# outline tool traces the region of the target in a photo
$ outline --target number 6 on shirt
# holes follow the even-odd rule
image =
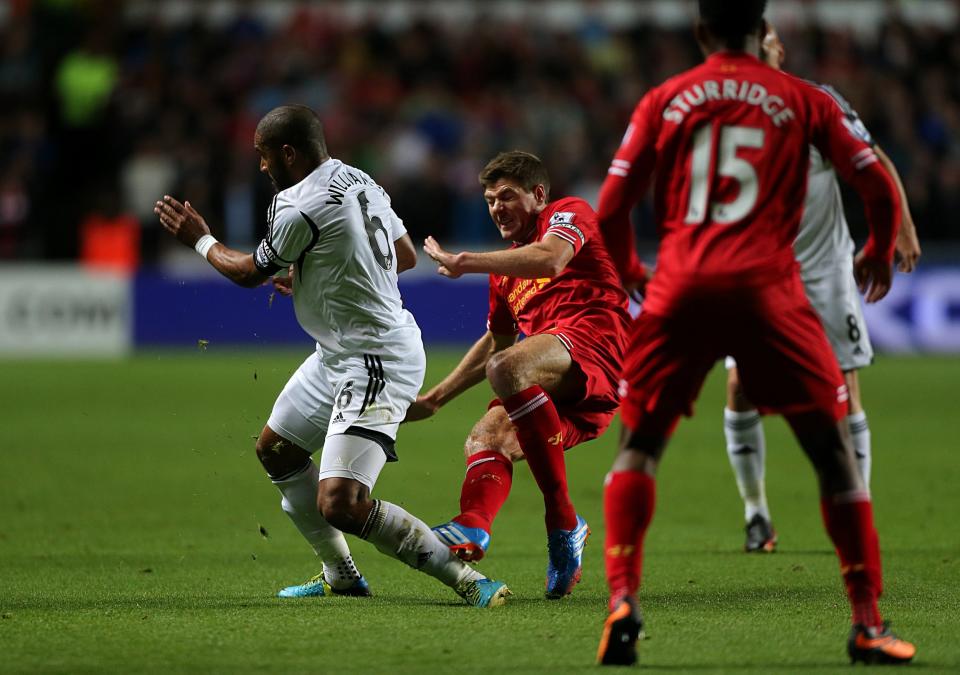
[[[693,148],[691,160],[691,180],[688,209],[684,222],[689,225],[699,225],[705,221],[709,204],[710,221],[720,224],[729,224],[740,220],[747,216],[756,204],[759,190],[757,174],[752,164],[737,155],[739,148],[762,148],[764,144],[764,129],[736,126],[722,126],[719,130],[719,158],[717,164],[717,174],[737,181],[740,190],[736,199],[729,203],[709,202],[710,172],[714,127],[706,124],[693,133]]]

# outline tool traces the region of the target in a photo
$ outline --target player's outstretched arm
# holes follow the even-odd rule
[[[158,216],[163,227],[185,245],[196,249],[223,275],[239,285],[246,287],[257,287],[269,278],[256,268],[252,254],[246,254],[229,248],[214,239],[203,217],[187,202],[182,203],[166,194],[163,199],[156,202],[154,211]]]
[[[613,260],[625,288],[630,292],[637,291],[642,294],[650,274],[636,253],[635,240],[630,215],[633,208],[646,194],[656,162],[655,144],[661,116],[654,97],[648,93],[640,102],[634,112],[627,130],[608,170],[607,175],[601,187],[597,211],[599,225],[605,245]]]
[[[901,178],[893,162],[880,146],[875,146],[874,150],[880,162],[889,173],[897,187],[901,202],[901,224],[897,236],[895,247],[898,269],[902,272],[909,273],[914,270],[921,255],[921,250],[915,225],[911,214],[907,197]]]
[[[467,352],[456,367],[439,383],[425,393],[420,395],[417,400],[408,410],[405,421],[409,422],[427,418],[433,415],[445,404],[469,388],[486,379],[486,365],[493,354],[515,344],[517,337],[513,335],[500,335],[487,331]]]
[[[456,279],[466,273],[479,273],[496,274],[526,279],[552,278],[560,274],[574,256],[575,250],[570,243],[558,237],[549,236],[540,241],[508,250],[484,252],[472,252],[466,251],[454,254],[443,249],[433,237],[428,237],[424,243],[424,251],[439,265],[438,271],[441,275]]]

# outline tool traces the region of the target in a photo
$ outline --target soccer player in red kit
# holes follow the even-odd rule
[[[852,661],[903,663],[913,658],[915,647],[892,634],[878,612],[877,599],[882,590],[880,555],[870,499],[858,472],[845,421],[848,395],[841,372],[817,317],[805,296],[793,251],[804,200],[811,143],[827,158],[862,197],[872,233],[853,269],[868,302],[878,300],[889,291],[894,240],[901,216],[897,189],[872,150],[847,124],[843,111],[830,96],[801,80],[770,68],[757,58],[764,29],[764,0],[700,0],[700,18],[695,31],[707,61],[651,90],[638,105],[601,191],[599,214],[605,236],[625,247],[630,239],[629,212],[655,174],[655,207],[661,241],[655,272],[647,285],[643,311],[632,327],[621,386],[624,441],[605,484],[606,569],[611,598],[597,660],[604,664],[634,663],[636,639],[643,623],[635,597],[640,583],[643,543],[655,506],[655,470],[680,415],[689,415],[705,376],[717,360],[730,353],[737,361],[745,394],[763,410],[783,413],[817,472],[825,527],[838,553],[853,615],[848,651]]]
[[[629,317],[626,297],[598,228],[596,214],[584,200],[570,197],[549,201],[549,178],[541,160],[530,154],[516,151],[498,154],[481,172],[480,179],[491,216],[503,239],[514,243],[508,250],[449,254],[432,238],[427,239],[423,250],[439,264],[439,273],[454,279],[464,273],[490,274],[490,307],[486,331],[451,373],[419,398],[407,414],[407,420],[426,418],[463,391],[487,378],[497,398],[474,426],[465,443],[467,470],[461,493],[460,512],[451,522],[432,528],[460,558],[473,561],[482,558],[489,544],[491,525],[511,489],[513,463],[525,458],[544,497],[548,550],[546,597],[553,600],[568,595],[580,578],[583,546],[589,531],[585,520],[576,513],[568,493],[563,451],[600,435],[610,424],[618,406],[617,388]]]

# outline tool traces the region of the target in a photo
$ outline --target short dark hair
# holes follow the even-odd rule
[[[261,144],[272,149],[278,149],[285,145],[289,145],[298,151],[303,153],[310,159],[318,163],[327,158],[327,151],[322,124],[318,116],[311,108],[301,105],[285,105],[273,109],[264,116],[257,125],[256,133],[259,135]]]
[[[530,153],[515,150],[500,153],[489,162],[479,174],[479,182],[485,189],[493,186],[500,180],[505,178],[515,182],[528,192],[532,192],[535,186],[539,184],[543,184],[548,196],[550,189],[549,176],[543,162],[536,156]]]
[[[699,0],[699,10],[700,18],[712,34],[722,42],[726,47],[734,49],[743,49],[747,36],[760,33],[766,6],[766,0]]]

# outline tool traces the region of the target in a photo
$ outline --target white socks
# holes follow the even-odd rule
[[[320,513],[317,504],[319,477],[319,471],[312,459],[302,471],[281,480],[272,480],[282,494],[281,506],[316,553],[323,561],[324,579],[334,588],[341,589],[350,587],[360,576],[351,556],[347,543],[342,533],[327,522]]]
[[[380,500],[374,500],[374,506],[360,536],[374,544],[378,550],[455,588],[465,582],[483,578],[481,574],[452,554],[449,549],[426,524],[395,504]],[[324,578],[333,588],[347,588],[360,577],[351,557],[344,535],[322,517],[317,507],[319,469],[311,460],[303,470],[290,477],[273,481],[283,495],[282,507],[304,537],[323,560]]]
[[[849,415],[846,419],[848,423],[856,456],[859,471],[867,491],[870,489],[871,457],[871,436],[865,412],[861,412]]]
[[[757,411],[737,412],[724,408],[724,431],[726,439],[728,456],[745,508],[745,521],[749,522],[757,513],[769,522],[770,516],[766,500],[764,480],[765,458],[765,440],[760,416]]]
[[[455,588],[463,582],[483,579],[482,575],[456,557],[426,524],[395,504],[381,500],[374,500],[374,505],[360,535],[375,545],[381,552],[433,577],[450,587]]]

